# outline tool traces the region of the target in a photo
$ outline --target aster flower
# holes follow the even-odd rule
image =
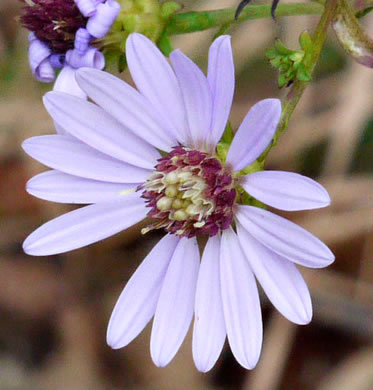
[[[159,366],[166,366],[176,354],[187,332],[194,314],[193,355],[196,366],[202,372],[212,368],[219,356],[226,338],[237,361],[246,368],[253,368],[258,361],[262,343],[262,318],[255,276],[274,305],[285,317],[297,324],[307,324],[312,318],[311,299],[306,285],[295,264],[316,268],[328,266],[334,259],[333,253],[319,239],[295,224],[260,207],[258,201],[282,210],[305,210],[327,206],[330,200],[326,190],[316,182],[298,174],[278,171],[259,171],[246,174],[245,167],[255,162],[271,141],[280,117],[281,105],[278,99],[266,99],[253,106],[238,129],[225,157],[217,152],[217,145],[223,134],[229,117],[234,89],[234,68],[229,36],[220,36],[210,47],[207,78],[191,60],[177,49],[170,56],[172,67],[153,43],[140,34],[132,34],[127,41],[126,51],[129,69],[138,90],[111,75],[94,69],[77,70],[77,82],[95,104],[61,92],[49,92],[43,101],[51,116],[68,134],[35,137],[24,141],[23,148],[29,155],[52,169],[33,178],[27,184],[28,192],[42,199],[64,203],[91,204],[61,216],[41,226],[24,241],[24,251],[31,255],[48,255],[61,253],[85,246],[120,232],[148,216],[153,220],[142,232],[161,228],[167,233],[147,256],[125,287],[114,309],[107,331],[107,342],[113,348],[121,348],[133,340],[154,316],[150,347],[153,361]],[[208,237],[201,261],[197,241],[199,234]]]
[[[95,39],[102,39],[108,33],[120,10],[120,4],[113,0],[23,0],[28,4],[22,9],[21,22],[30,32],[29,37],[29,60],[31,69],[36,79],[42,82],[51,82],[55,80],[56,69],[62,69],[54,86],[54,90],[66,92],[79,96],[86,97],[75,81],[75,70],[81,67],[88,67],[103,69],[105,65],[104,55],[95,47],[90,44]]]

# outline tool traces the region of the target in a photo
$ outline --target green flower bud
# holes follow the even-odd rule
[[[117,0],[121,5],[121,10],[110,32],[105,38],[102,43],[102,47],[105,55],[107,64],[113,64],[117,66],[120,71],[124,70],[126,66],[125,56],[124,55],[126,39],[131,33],[135,32],[143,34],[158,44],[161,40],[164,30],[168,20],[180,7],[176,2],[165,2],[161,6],[159,0]]]
[[[299,39],[302,50],[292,50],[286,47],[280,40],[276,40],[274,47],[266,51],[266,56],[270,61],[271,65],[278,69],[280,73],[278,79],[278,84],[280,88],[287,86],[296,80],[305,81],[310,81],[311,77],[308,68],[308,62],[313,49],[313,45],[311,37],[307,32],[303,32],[300,36]]]

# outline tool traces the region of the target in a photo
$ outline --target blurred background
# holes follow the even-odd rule
[[[158,232],[141,237],[138,226],[97,244],[62,255],[39,258],[24,255],[21,245],[26,236],[42,223],[73,208],[68,205],[49,203],[29,196],[24,190],[27,179],[46,169],[24,154],[20,146],[24,138],[53,132],[53,126],[40,99],[53,85],[43,85],[33,80],[27,61],[27,34],[16,22],[20,4],[17,0],[0,0],[0,390],[73,390],[178,389],[307,390],[373,390],[373,85],[373,70],[354,63],[342,52],[331,31],[315,76],[298,106],[288,129],[270,155],[267,167],[301,173],[317,179],[328,189],[333,201],[331,207],[317,211],[282,214],[319,236],[336,253],[336,262],[326,270],[302,270],[313,296],[314,316],[311,325],[300,327],[286,321],[262,295],[264,318],[264,344],[261,359],[255,371],[246,371],[236,363],[227,345],[215,368],[209,374],[200,374],[193,365],[190,333],[172,364],[161,370],[151,363],[149,348],[150,326],[126,348],[115,352],[106,345],[105,334],[110,313],[125,283],[160,236]],[[289,47],[298,48],[297,40],[301,31],[315,27],[318,17],[278,18],[277,25],[271,20],[248,21],[231,29],[237,78],[232,124],[237,126],[253,103],[263,98],[282,96],[276,84],[277,75],[265,59],[264,52],[279,36]],[[214,33],[210,31],[171,38],[174,46],[182,49],[206,69],[207,50]],[[183,0],[185,10],[213,9],[237,5],[237,0]],[[365,25],[373,36],[373,14],[364,18]]]

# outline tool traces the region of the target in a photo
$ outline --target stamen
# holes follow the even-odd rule
[[[184,207],[183,206],[183,201],[177,198],[177,199],[174,200],[172,204],[172,208],[177,209]]]
[[[173,219],[176,221],[183,221],[187,220],[189,216],[188,215],[184,210],[178,210],[174,212]]]
[[[173,201],[173,199],[168,197],[163,197],[157,201],[157,208],[160,210],[165,211],[171,208]]]
[[[173,198],[174,197],[178,194],[178,188],[174,185],[169,185],[166,189],[165,194],[169,197]]]
[[[165,180],[167,184],[176,184],[178,181],[179,180],[176,172],[174,170],[166,175]]]

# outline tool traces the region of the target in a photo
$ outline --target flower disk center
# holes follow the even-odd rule
[[[87,20],[81,13],[73,0],[23,0],[26,4],[22,11],[21,19],[22,25],[30,31],[35,33],[36,37],[47,44],[53,53],[63,53],[73,48],[75,35],[76,31],[81,27],[85,27]]]
[[[220,230],[228,228],[232,222],[233,214],[232,209],[236,195],[231,174],[226,171],[218,160],[206,153],[177,146],[165,157],[160,159],[153,173],[141,188],[143,192],[142,197],[146,200],[147,206],[151,208],[147,215],[158,221],[142,230],[143,234],[153,229],[164,228],[167,232],[187,237],[193,237],[198,234],[213,236]]]

